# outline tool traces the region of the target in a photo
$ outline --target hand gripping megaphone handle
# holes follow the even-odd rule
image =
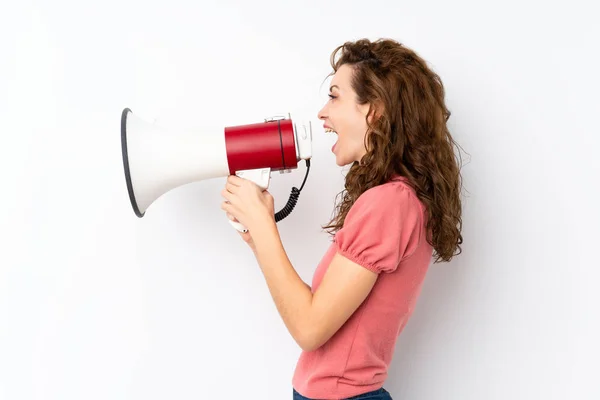
[[[257,169],[236,171],[236,175],[242,178],[250,180],[256,184],[264,190],[268,189],[270,181],[271,168],[263,168],[261,169]],[[244,233],[248,232],[248,229],[244,226],[241,223],[229,220],[230,224],[238,231]]]

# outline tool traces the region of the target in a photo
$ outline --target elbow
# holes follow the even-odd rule
[[[318,346],[313,342],[305,340],[303,341],[297,341],[297,342],[300,347],[302,351],[306,352],[310,352],[315,350],[320,346]]]
[[[302,350],[302,351],[306,352],[310,352],[315,350],[319,348],[321,346],[316,341],[307,339],[303,339],[305,340],[298,340],[296,341]]]
[[[309,330],[311,331],[306,331],[299,334],[295,339],[297,343],[304,352],[310,352],[316,350],[322,346],[326,341],[323,335],[313,330]]]

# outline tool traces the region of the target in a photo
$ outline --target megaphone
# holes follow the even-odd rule
[[[312,128],[310,123],[297,123],[289,117],[273,117],[258,123],[225,127],[222,131],[209,132],[173,131],[146,121],[134,115],[129,108],[124,108],[121,117],[121,143],[124,173],[130,201],[135,215],[142,218],[152,203],[164,194],[175,188],[192,182],[226,176],[234,174],[254,182],[264,190],[268,189],[272,171],[290,172],[298,167],[298,161],[305,160],[306,166],[306,175],[300,189],[294,187],[284,208],[274,215],[277,223],[290,214],[294,207],[308,175],[312,153]],[[246,228],[238,222],[229,221],[239,232],[247,232]]]

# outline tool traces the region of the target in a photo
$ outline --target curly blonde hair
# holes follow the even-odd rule
[[[362,39],[340,45],[331,53],[332,76],[342,64],[347,64],[353,68],[352,86],[357,95],[357,102],[370,105],[367,117],[368,133],[365,137],[366,153],[360,162],[354,162],[346,175],[344,189],[338,196],[342,195],[334,216],[324,228],[333,234],[342,227],[347,213],[358,197],[368,189],[386,182],[395,174],[405,177],[427,209],[428,217],[428,241],[434,249],[434,262],[449,261],[461,252],[462,237],[461,233],[462,225],[460,192],[462,183],[459,167],[453,149],[454,141],[446,125],[451,114],[444,102],[445,91],[440,77],[429,68],[424,60],[412,50],[392,39],[381,39],[374,41]],[[368,118],[376,110],[376,117],[371,125]]]

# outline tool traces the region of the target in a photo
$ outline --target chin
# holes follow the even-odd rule
[[[336,156],[336,164],[341,167],[344,167],[349,165],[353,163],[353,161],[351,160],[341,158]]]
[[[334,154],[336,165],[340,166],[344,166],[343,157],[339,155],[334,153]]]
[[[338,153],[334,152],[335,160],[337,165],[341,167],[344,167],[352,164],[355,160],[355,158],[350,155],[346,153],[340,152]]]

